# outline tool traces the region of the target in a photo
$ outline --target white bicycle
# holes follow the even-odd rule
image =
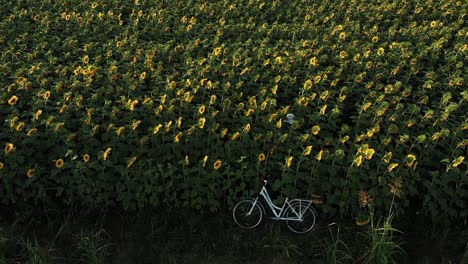
[[[281,208],[275,205],[274,205],[266,188],[267,180],[264,180],[264,184],[260,192],[260,194],[264,199],[271,210],[272,214],[271,219],[286,221],[288,228],[295,233],[305,233],[311,231],[315,225],[318,215],[312,204],[312,200],[300,199],[293,199],[289,200],[287,197]],[[263,218],[263,216],[266,212],[258,197],[254,199],[243,200],[236,204],[233,210],[233,218],[238,225],[243,228],[254,228],[260,224]]]

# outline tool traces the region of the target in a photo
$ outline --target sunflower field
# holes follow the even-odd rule
[[[468,220],[467,115],[468,91],[466,87],[468,46],[467,1],[440,1],[392,0],[366,1],[361,0],[341,1],[182,0],[86,1],[21,0],[4,2],[0,7],[0,194],[2,203],[55,201],[92,207],[120,206],[127,208],[166,206],[218,210],[231,207],[243,197],[255,195],[262,177],[270,176],[270,188],[279,203],[286,197],[310,197],[325,216],[365,216],[371,206],[379,215],[387,212],[393,203],[399,212],[410,206],[439,222]],[[284,122],[289,113],[295,114],[294,122]]]

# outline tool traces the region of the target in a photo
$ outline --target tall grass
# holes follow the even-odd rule
[[[395,216],[394,207],[394,196],[389,211],[387,218],[380,218],[375,219],[373,208],[370,208],[370,226],[364,233],[364,237],[369,243],[367,252],[364,256],[364,263],[369,264],[383,264],[400,263],[405,254],[405,253],[401,246],[403,244],[397,234],[404,234],[392,225]]]
[[[318,256],[322,257],[324,263],[337,264],[349,263],[353,263],[354,259],[351,253],[350,249],[344,240],[342,239],[340,231],[340,226],[336,223],[332,223],[328,225],[328,229],[330,237],[322,239],[321,248],[323,253],[320,253]],[[333,227],[336,227],[336,231],[333,230]]]
[[[105,236],[105,232],[102,228],[96,232],[84,230],[82,229],[78,237],[78,247],[82,253],[82,258],[83,256],[84,263],[94,264],[98,264],[105,263],[110,254],[109,247],[113,244],[106,242],[109,240]]]

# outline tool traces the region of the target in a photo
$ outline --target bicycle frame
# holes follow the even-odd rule
[[[294,209],[289,202],[288,198],[286,198],[285,202],[284,202],[282,207],[278,207],[273,203],[265,186],[263,186],[260,192],[260,194],[264,199],[268,205],[274,215],[275,216],[270,219],[279,220],[301,221],[302,221],[302,214]],[[286,208],[287,205],[291,210],[292,210],[296,217],[284,217],[282,216]],[[258,201],[259,197],[255,198],[255,199],[251,209],[248,213],[249,214],[250,214]]]

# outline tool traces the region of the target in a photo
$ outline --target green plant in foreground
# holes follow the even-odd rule
[[[0,227],[0,264],[7,263],[6,260],[5,255],[5,251],[6,245],[8,241],[8,239],[5,234],[3,228]]]
[[[265,243],[264,247],[266,248],[270,248],[270,247],[276,250],[280,250],[287,258],[291,257],[294,255],[304,255],[299,251],[300,247],[296,244],[294,244],[291,240],[286,237],[288,236],[283,236],[280,234],[280,230],[277,225],[271,225],[270,230],[266,237],[264,239],[266,243]]]
[[[340,234],[340,226],[335,223],[328,224],[328,229],[330,234],[330,238],[325,238],[322,240],[324,244],[320,245],[324,253],[320,254],[323,258],[322,260],[326,263],[334,264],[343,263],[353,263],[354,260],[350,253],[350,250],[346,243],[341,239]],[[336,233],[335,235],[332,229],[332,226],[337,226]]]
[[[468,264],[468,242],[467,242],[464,254],[461,261],[461,264]]]
[[[27,259],[26,263],[31,264],[45,264],[50,263],[50,250],[48,250],[39,244],[38,240],[34,238],[34,242],[28,239],[26,240],[20,240],[19,244],[23,247],[23,251],[22,255],[27,258]]]
[[[366,238],[370,241],[370,244],[366,254],[364,263],[375,264],[383,264],[398,263],[398,256],[404,255],[404,251],[401,247],[401,243],[394,233],[403,233],[392,226],[392,221],[395,215],[390,211],[389,215],[382,221],[381,217],[375,222],[373,210],[371,208],[370,217],[370,225],[368,230],[364,234]]]
[[[81,252],[85,262],[91,264],[96,264],[105,263],[106,258],[108,257],[109,253],[107,249],[111,244],[109,243],[105,243],[105,239],[103,236],[104,231],[105,230],[101,229],[94,234],[90,233],[92,232],[82,230],[78,238],[79,239],[78,243],[78,247]]]

